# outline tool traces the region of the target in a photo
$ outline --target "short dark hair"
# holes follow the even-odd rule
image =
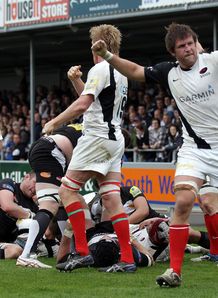
[[[105,267],[110,266],[118,262],[120,255],[120,251],[119,246],[117,241],[110,241],[103,239],[99,241],[99,242],[91,244],[89,247],[89,249],[93,257],[94,261],[94,266],[99,267]]]
[[[189,25],[182,24],[178,24],[174,22],[167,27],[164,28],[167,30],[167,33],[165,37],[165,44],[166,48],[169,53],[174,53],[175,51],[175,44],[177,39],[182,39],[180,40],[187,38],[188,36],[192,36],[195,43],[196,41],[197,43],[197,34],[193,31]]]

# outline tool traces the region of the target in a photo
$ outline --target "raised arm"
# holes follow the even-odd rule
[[[75,101],[64,111],[58,115],[58,116],[46,123],[43,129],[43,133],[50,134],[56,129],[62,125],[63,124],[73,120],[81,115],[86,111],[93,101],[94,98],[93,95],[86,94],[88,95],[82,95]]]
[[[81,70],[81,65],[77,65],[79,66],[73,66],[68,70],[67,75],[69,79],[74,87],[78,95],[80,96],[84,88],[84,83],[81,78],[82,74]]]
[[[125,59],[123,59],[118,56],[113,54],[108,51],[105,43],[103,40],[99,40],[93,44],[91,50],[97,55],[103,58],[122,74],[131,80],[141,81],[145,81],[144,68],[144,67]]]

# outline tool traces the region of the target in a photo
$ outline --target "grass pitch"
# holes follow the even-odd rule
[[[138,298],[142,297],[155,298],[162,297],[185,298],[189,297],[194,298],[208,297],[213,298],[218,297],[218,268],[216,264],[211,262],[195,263],[190,261],[190,257],[197,257],[196,253],[192,255],[186,254],[183,268],[183,282],[181,287],[177,288],[161,288],[155,284],[155,277],[163,272],[169,265],[169,263],[162,264],[158,263],[154,266],[150,268],[139,268],[136,273],[110,273],[112,274],[98,272],[96,268],[90,268],[78,269],[70,273],[60,272],[54,268],[50,269],[36,269],[16,267],[15,260],[0,260],[0,298],[26,297],[31,298],[36,297],[41,298],[55,298],[70,297],[81,298],[86,297],[99,298],[122,298],[133,297]],[[41,258],[42,261],[55,267],[55,260],[51,259]]]

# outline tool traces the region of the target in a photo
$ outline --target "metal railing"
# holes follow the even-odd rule
[[[125,152],[129,153],[133,153],[132,154],[133,157],[132,162],[143,162],[143,161],[140,157],[140,153],[153,152],[160,153],[164,153],[165,150],[163,149],[136,149],[138,150],[132,149],[125,149]],[[174,150],[172,153],[172,159],[171,163],[175,163],[176,161],[177,154],[178,150]],[[0,152],[0,160],[4,160],[4,148],[2,148],[2,150]]]
[[[132,153],[133,157],[133,162],[143,162],[143,160],[141,158],[140,153],[152,152],[157,153],[164,153],[165,151],[166,150],[159,148],[161,149],[153,149],[150,148],[146,149],[125,149],[125,153]],[[171,163],[175,163],[177,158],[177,154],[178,150],[177,149],[173,151],[172,152],[172,159]]]

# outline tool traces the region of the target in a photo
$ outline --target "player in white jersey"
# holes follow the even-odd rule
[[[170,228],[170,268],[163,274],[157,277],[157,283],[161,286],[175,287],[181,285],[181,269],[184,255],[184,251],[188,238],[188,232],[189,228],[188,221],[195,197],[199,194],[199,190],[205,181],[207,176],[210,178],[210,186],[206,190],[200,193],[201,201],[205,215],[205,221],[209,235],[210,241],[210,254],[209,256],[211,260],[218,260],[218,205],[217,201],[218,173],[218,140],[217,136],[218,128],[218,102],[217,100],[218,88],[217,78],[218,74],[218,52],[209,53],[200,53],[199,50],[200,45],[196,34],[188,25],[172,23],[167,29],[167,33],[165,39],[166,48],[171,55],[176,58],[177,62],[163,62],[151,67],[144,67],[114,55],[108,51],[103,41],[99,40],[92,47],[93,51],[104,58],[120,72],[132,80],[157,82],[167,89],[175,99],[178,107],[183,126],[183,133],[184,143],[179,151],[175,177],[175,188],[176,202],[175,209]]]
[[[62,180],[62,184],[59,193],[66,210],[74,232],[76,254],[71,256],[66,265],[62,270],[69,271],[81,267],[85,267],[93,264],[93,259],[89,252],[86,238],[85,227],[85,217],[82,206],[79,191],[86,181],[92,177],[97,178],[104,207],[106,208],[111,218],[114,229],[118,237],[121,251],[121,256],[120,261],[117,265],[117,271],[126,272],[134,272],[136,268],[134,261],[130,244],[128,218],[124,211],[120,196],[121,166],[121,159],[124,152],[124,139],[120,127],[123,110],[127,99],[127,79],[106,62],[104,59],[93,53],[93,58],[95,65],[88,73],[87,81],[84,86],[84,90],[82,91],[83,86],[82,82],[74,82],[78,93],[81,93],[80,97],[74,102],[62,113],[45,125],[44,130],[47,133],[51,133],[54,129],[62,124],[75,118],[84,113],[84,119],[83,123],[84,127],[83,135],[80,139],[75,150],[66,174]],[[100,38],[104,40],[107,45],[114,54],[118,55],[120,46],[121,36],[120,31],[115,27],[111,25],[101,25],[90,28],[90,36],[93,43]],[[72,80],[70,69],[68,74]]]

